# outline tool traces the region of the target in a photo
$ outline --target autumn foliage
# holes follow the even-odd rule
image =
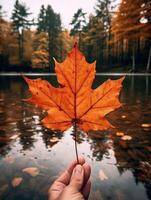
[[[121,85],[124,78],[121,78],[117,80],[108,80],[101,85],[95,89],[92,89],[92,84],[95,77],[95,62],[91,64],[87,63],[82,53],[78,49],[76,44],[63,63],[59,63],[55,61],[55,69],[57,77],[60,87],[56,88],[52,86],[48,81],[39,79],[33,80],[24,77],[27,83],[28,83],[29,89],[32,95],[27,101],[32,103],[47,111],[48,115],[42,120],[43,124],[48,128],[54,130],[59,130],[64,131],[76,124],[80,129],[84,131],[95,130],[104,130],[113,127],[105,117],[105,115],[112,111],[121,106],[118,98],[122,85]]]

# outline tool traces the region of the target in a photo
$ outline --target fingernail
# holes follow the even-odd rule
[[[83,170],[82,166],[81,165],[77,165],[75,168],[75,172],[73,172],[77,175],[81,175],[81,174]]]

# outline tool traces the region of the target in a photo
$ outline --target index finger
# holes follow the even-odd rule
[[[77,164],[83,165],[85,163],[85,159],[82,157],[79,158],[79,163],[77,163],[77,160],[75,160],[72,162],[71,163],[63,173],[55,182],[59,182],[65,185],[68,185],[70,181],[70,180],[73,170]]]

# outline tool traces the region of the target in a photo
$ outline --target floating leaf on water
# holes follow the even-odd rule
[[[40,172],[38,168],[34,167],[29,167],[24,169],[21,171],[25,172],[34,177],[40,174],[38,173]]]
[[[122,115],[121,118],[125,119],[126,117],[126,115]]]
[[[105,180],[109,179],[108,178],[105,173],[104,173],[102,169],[99,171],[99,177],[101,181]]]
[[[143,128],[147,128],[151,127],[151,124],[150,124],[144,123],[146,124],[141,124],[141,125]]]
[[[10,156],[6,156],[4,159],[4,161],[10,164],[14,163],[14,158]]]
[[[41,118],[37,115],[32,116],[33,119],[39,120]]]
[[[28,129],[25,131],[29,132],[33,132],[35,130],[31,129]]]
[[[23,180],[23,178],[21,177],[15,177],[12,181],[11,183],[13,187],[16,187],[20,185]]]
[[[17,139],[19,135],[20,134],[16,134],[12,136],[11,135],[10,139],[13,140]]]
[[[126,161],[119,161],[117,164],[117,166],[124,167],[126,167],[127,163]]]
[[[132,138],[132,137],[128,135],[125,135],[120,139],[125,140],[131,140]]]
[[[35,129],[38,130],[42,130],[43,129],[42,126],[36,126]],[[40,125],[39,121],[38,123],[34,123],[38,125],[39,123]]]
[[[56,137],[52,137],[50,140],[50,142],[55,143],[59,141],[60,140]]]
[[[9,125],[15,126],[17,123],[18,122],[9,122],[8,121]]]
[[[122,137],[123,135],[124,137],[124,133],[122,132],[116,132],[116,136]]]
[[[4,184],[6,185],[2,185],[0,188],[0,197],[7,191],[9,187],[8,184]]]

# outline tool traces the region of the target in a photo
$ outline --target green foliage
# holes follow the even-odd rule
[[[2,6],[0,4],[0,19],[1,19],[3,15]]]
[[[12,15],[13,26],[14,30],[19,31],[21,29],[28,28],[29,26],[29,22],[28,17],[31,13],[28,12],[28,9],[25,4],[19,2],[19,0],[16,0],[14,7],[14,9]]]
[[[151,63],[151,20],[150,16],[151,10],[151,1],[139,0],[134,1],[132,0],[121,0],[119,3],[119,7],[115,9],[115,0],[96,0],[96,4],[94,8],[94,15],[90,14],[88,20],[86,20],[86,14],[80,7],[73,16],[70,24],[72,28],[70,30],[63,30],[61,20],[59,13],[56,13],[50,5],[46,7],[42,4],[36,23],[30,20],[30,15],[29,10],[24,3],[19,0],[16,0],[12,14],[11,22],[4,20],[5,13],[0,5],[0,60],[6,60],[5,65],[6,67],[8,62],[14,65],[24,64],[25,62],[30,64],[32,62],[33,67],[43,68],[50,67],[51,71],[53,71],[54,64],[53,57],[59,61],[63,61],[67,53],[71,48],[76,39],[81,50],[86,56],[87,60],[90,62],[97,60],[97,71],[106,71],[108,67],[118,66],[122,65],[123,66],[132,64],[134,71],[138,69],[136,67],[138,63],[142,66],[146,66],[146,70],[149,71]],[[30,30],[30,25],[36,25],[37,32]]]
[[[28,9],[25,4],[19,2],[19,0],[16,0],[14,7],[14,9],[12,15],[12,22],[14,33],[15,31],[18,35],[18,55],[20,63],[23,63],[24,59],[24,29],[30,28],[29,27],[31,22],[28,18],[31,13],[28,12]]]
[[[70,33],[72,35],[79,35],[80,32],[83,31],[83,30],[86,25],[86,16],[85,18],[86,12],[85,14],[81,8],[79,9],[78,9],[76,13],[75,13],[71,22],[70,25],[73,26]]]
[[[103,49],[104,39],[105,39],[104,32],[104,27],[102,22],[95,16],[91,15],[89,18],[89,22],[87,26],[87,30],[89,31],[83,32],[82,37],[82,42],[83,49],[85,53],[87,56],[87,60],[90,62],[97,60],[98,62],[98,59],[101,54]]]
[[[46,27],[45,29],[46,25],[46,21],[45,23],[46,18],[45,20],[46,16],[45,18],[46,14],[46,10],[44,6],[45,5],[42,5],[40,11],[40,12],[38,16],[38,24],[37,31],[39,32],[44,31],[42,32],[46,31]]]
[[[78,32],[80,47],[84,52],[86,56],[88,61],[91,62],[95,60],[97,60],[97,68],[101,68],[102,65],[109,65],[111,60],[111,47],[109,42],[111,39],[111,19],[113,12],[113,6],[110,4],[114,1],[112,0],[98,0],[95,7],[95,13],[93,16],[92,13],[89,17],[89,21],[82,28],[80,25],[81,20],[79,20],[79,16],[85,16],[79,13],[81,13],[79,10],[73,17],[72,24],[74,25],[72,29],[71,30],[71,35],[77,35]]]
[[[58,39],[60,33],[62,29],[61,26],[61,20],[60,15],[54,12],[53,8],[49,5],[48,5],[46,9],[42,4],[40,11],[38,19],[38,25],[37,29],[38,33],[41,32],[46,32],[48,35],[48,41],[49,59],[49,63],[52,68],[54,67],[53,57],[57,58],[58,56],[58,55],[57,51],[55,51],[58,47],[59,46]]]
[[[112,15],[111,14],[112,12],[110,11],[114,8],[111,7],[111,3],[114,3],[110,0],[98,0],[96,5],[95,7],[96,17],[98,17],[102,22],[104,25],[104,27],[107,31],[110,28],[111,20]]]

